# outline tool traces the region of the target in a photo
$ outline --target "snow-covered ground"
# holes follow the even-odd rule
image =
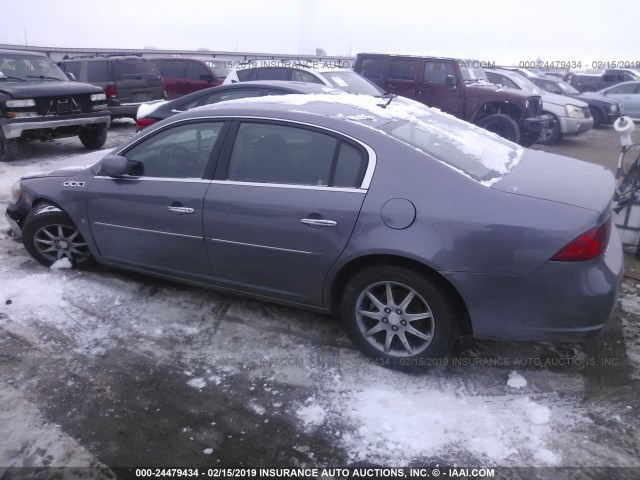
[[[640,404],[638,398],[640,371],[640,285],[626,281],[621,302],[622,337],[606,336],[627,346],[613,377],[625,380],[619,384],[598,383],[592,373],[603,359],[590,357],[590,346],[462,341],[456,348],[455,363],[437,365],[418,374],[402,374],[370,364],[350,344],[336,319],[192,288],[101,267],[87,271],[44,268],[31,259],[21,245],[5,234],[8,225],[1,217],[0,221],[0,466],[230,465],[253,467],[276,466],[414,465],[640,467]],[[37,160],[0,165],[0,203],[5,205],[11,184],[21,175],[36,170],[92,163],[106,152],[102,151],[71,158],[42,156]]]

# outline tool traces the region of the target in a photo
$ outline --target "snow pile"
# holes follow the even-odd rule
[[[72,267],[71,261],[67,257],[63,257],[52,264],[50,267],[52,270],[71,269]]]
[[[519,389],[528,385],[526,379],[515,371],[513,371],[509,374],[508,378],[507,385],[512,388]]]
[[[187,383],[187,385],[193,388],[200,390],[206,386],[207,384],[204,378],[196,378],[189,380]]]
[[[543,425],[550,422],[550,409],[527,398],[460,398],[451,394],[435,391],[394,391],[387,388],[369,387],[358,393],[351,399],[346,399],[345,412],[346,419],[354,428],[342,434],[342,441],[353,461],[371,460],[384,463],[395,461],[405,465],[415,459],[437,456],[451,457],[451,451],[465,451],[487,461],[500,462],[519,453],[534,455],[544,443],[541,437],[550,432]],[[560,458],[553,457],[552,461],[542,461],[554,465]],[[529,445],[537,445],[536,449],[527,452]]]
[[[319,405],[315,403],[313,398],[307,399],[308,405],[300,407],[296,412],[296,414],[302,421],[305,427],[318,426],[325,422],[326,413],[324,409]]]

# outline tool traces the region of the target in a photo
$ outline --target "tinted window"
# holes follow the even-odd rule
[[[415,76],[416,66],[416,60],[392,60],[390,64],[389,75],[389,79],[408,80],[414,80]]]
[[[144,74],[152,74],[157,75],[158,73],[152,62],[139,58],[121,59],[113,61],[113,67],[117,80],[123,76],[131,75],[132,76]]]
[[[628,84],[622,85],[612,88],[607,91],[607,93],[612,94],[628,94],[635,93],[638,84],[632,83]]]
[[[110,74],[109,61],[87,61],[87,82],[106,82],[112,80],[112,76]]]
[[[495,73],[487,72],[488,80],[492,83],[496,85],[501,85],[510,88],[519,89],[518,85],[507,77]]]
[[[453,66],[451,62],[443,61],[429,61],[425,63],[424,76],[424,81],[434,83],[445,84],[447,75],[455,76],[455,71]]]
[[[223,124],[222,122],[204,122],[198,123],[184,124],[162,131],[132,148],[125,155],[130,163],[130,174],[136,176],[171,178],[202,178],[216,140]]]
[[[381,80],[383,76],[385,61],[385,59],[364,59],[361,64],[360,72],[359,73],[367,78],[374,80]]]
[[[362,152],[357,148],[345,142],[342,141],[337,161],[333,182],[333,186],[340,187],[357,187],[361,185],[366,167],[366,162]]]
[[[248,68],[250,69],[237,70],[237,76],[239,81],[248,81],[252,80],[255,76],[256,69],[254,68]]]
[[[302,128],[268,124],[243,123],[238,132],[230,161],[228,179],[236,181],[306,185],[328,185],[338,141],[334,137]]]
[[[263,68],[258,68],[257,71],[256,80],[290,80],[291,69],[287,68],[271,67],[267,67]]]
[[[215,93],[207,96],[203,96],[188,103],[180,107],[181,111],[187,110],[193,108],[207,104],[212,104],[224,101],[250,97],[256,97],[261,96],[260,90],[250,89],[240,89],[231,91]]]
[[[62,69],[67,73],[71,73],[77,78],[75,79],[79,79],[81,63],[79,62],[67,62],[63,64],[64,68]]]
[[[204,81],[213,80],[212,76],[207,70],[204,66],[197,62],[184,62],[188,64],[188,79],[193,80],[200,81]]]
[[[307,82],[311,83],[324,84],[321,80],[314,75],[308,72],[301,70],[293,69],[292,74],[292,80],[297,81]]]
[[[163,76],[177,78],[186,78],[187,74],[187,62],[176,60],[168,60],[165,64],[163,72]]]

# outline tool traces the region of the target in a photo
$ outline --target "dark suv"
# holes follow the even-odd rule
[[[536,142],[542,129],[550,122],[551,117],[542,113],[542,101],[540,96],[534,96],[521,92],[503,88],[490,84],[480,62],[473,60],[465,60],[449,58],[380,54],[357,54],[354,70],[370,80],[386,91],[410,98],[482,127],[523,146],[529,146]]]
[[[135,118],[138,107],[142,103],[165,98],[164,85],[160,74],[155,66],[149,59],[136,56],[82,56],[60,61],[59,65],[65,73],[72,75],[74,79],[92,84],[103,88],[107,98],[107,105],[113,118],[126,117]]]
[[[50,58],[42,54],[23,51],[0,50],[0,161],[13,161],[17,156],[18,140],[40,139],[44,140],[67,137],[78,135],[82,143],[88,148],[101,148],[106,140],[110,118],[105,101],[106,97],[102,88],[83,83],[71,82]]]

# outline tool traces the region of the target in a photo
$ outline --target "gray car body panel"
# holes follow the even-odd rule
[[[95,177],[97,166],[70,173],[68,178],[87,182],[84,188],[60,188],[67,177],[47,176],[23,180],[23,203],[32,202],[36,196],[54,202],[70,215],[83,234],[98,261],[177,280],[322,311],[335,311],[334,286],[350,263],[373,257],[409,261],[425,266],[456,289],[467,308],[475,336],[524,339],[573,337],[596,332],[606,324],[615,303],[622,266],[621,244],[614,229],[606,253],[588,262],[553,262],[548,259],[580,234],[602,223],[610,214],[614,177],[605,169],[570,159],[527,150],[518,166],[490,188],[376,129],[394,120],[358,108],[335,104],[294,104],[275,98],[271,102],[231,102],[176,115],[141,132],[114,153],[122,152],[168,125],[213,117],[227,119],[265,119],[325,129],[364,143],[376,163],[361,188],[332,192],[332,188],[302,188],[277,186],[241,185],[220,178],[191,182],[192,200],[180,193],[180,182]],[[202,209],[201,221],[190,219],[185,223],[172,217],[172,230],[162,226],[163,210],[174,198],[193,202],[193,208]],[[103,252],[93,238],[96,231],[113,221],[114,212],[127,212],[116,220],[133,231],[108,237],[109,253]],[[308,227],[298,220],[313,214],[337,221],[341,228]],[[119,185],[129,182],[140,188],[133,200],[118,199]],[[156,197],[161,202],[153,214],[144,199]],[[163,243],[152,243],[156,231],[165,228]],[[128,251],[134,238],[146,239],[134,252]]]

